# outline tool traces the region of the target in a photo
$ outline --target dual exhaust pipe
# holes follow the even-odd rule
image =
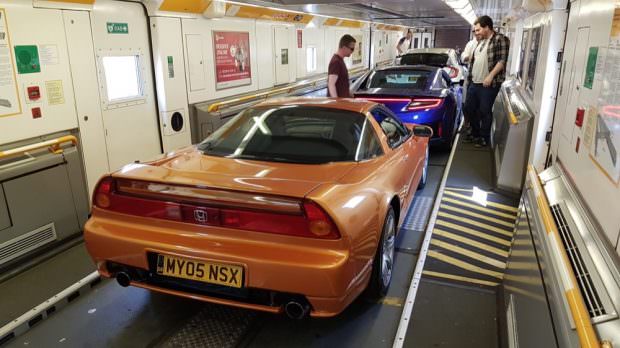
[[[298,298],[291,298],[283,305],[284,313],[291,319],[300,320],[307,317],[310,311],[310,306],[308,302],[304,299]],[[115,277],[119,285],[123,287],[128,287],[132,280],[129,274],[125,272],[118,272]]]

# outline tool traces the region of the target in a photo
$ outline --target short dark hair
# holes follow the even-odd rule
[[[493,21],[490,16],[484,15],[479,17],[478,17],[474,23],[475,24],[473,25],[478,24],[482,27],[487,27],[493,29]]]
[[[351,36],[352,35],[346,34],[342,36],[339,42],[339,48],[341,48],[345,46],[349,46],[350,43],[356,43],[356,39]]]

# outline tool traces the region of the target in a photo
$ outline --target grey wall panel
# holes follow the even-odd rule
[[[2,186],[0,183],[0,231],[10,227],[11,225],[10,217],[8,212],[8,208],[6,203],[4,195],[4,191]]]
[[[71,191],[75,205],[76,214],[79,222],[80,228],[82,228],[88,218],[89,208],[89,200],[86,182],[80,155],[75,146],[64,150],[64,156],[67,162],[66,165],[67,176],[71,187]]]
[[[60,165],[3,182],[5,194],[13,223],[13,227],[5,230],[0,234],[0,242],[9,240],[47,224],[54,222],[59,239],[81,231],[76,214],[71,188],[65,167]]]
[[[435,33],[435,47],[440,48],[457,48],[463,49],[469,40],[470,34],[470,28],[444,29],[436,28]]]
[[[520,347],[558,347],[554,332],[552,318],[549,308],[537,257],[534,246],[525,207],[522,200],[518,218],[510,256],[507,263],[503,286],[507,306],[511,296],[513,303],[513,318],[515,325],[514,332],[517,337],[516,341]]]

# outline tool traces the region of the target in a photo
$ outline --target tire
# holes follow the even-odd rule
[[[419,190],[424,188],[426,184],[428,175],[428,171],[429,153],[429,148],[427,145],[425,156],[424,165],[422,171],[422,175],[420,179],[419,184],[417,189]]]
[[[390,207],[386,215],[381,236],[373,262],[371,278],[367,289],[367,293],[369,297],[376,299],[380,298],[386,295],[392,278],[394,265],[396,225],[394,210]]]

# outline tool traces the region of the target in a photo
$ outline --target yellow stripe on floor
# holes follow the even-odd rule
[[[487,200],[486,205],[489,206],[497,208],[516,213],[519,210],[515,207],[499,203],[488,201]],[[472,197],[457,193],[448,191],[444,191],[444,193],[454,197],[470,200],[475,202]]]
[[[503,273],[485,269],[468,263],[449,256],[445,255],[433,250],[429,250],[427,256],[434,258],[453,265],[460,268],[473,272],[483,274],[497,278],[501,280],[503,277]]]
[[[490,286],[495,286],[499,285],[498,283],[466,277],[449,274],[441,273],[440,272],[428,271],[424,270],[423,273],[425,275],[441,278],[449,279],[478,284]]]
[[[473,259],[496,267],[502,269],[504,269],[506,265],[505,263],[484,255],[468,250],[464,248],[435,239],[431,239],[431,244],[444,249],[460,254]]]
[[[508,258],[508,252],[491,246],[471,239],[454,234],[450,232],[435,228],[432,234],[434,234],[472,246],[492,253],[504,258]]]
[[[460,191],[471,192],[474,190],[472,189],[459,188],[453,187],[446,187],[445,190],[450,191]],[[488,193],[492,194],[495,192],[489,192]]]
[[[447,227],[453,229],[484,239],[503,245],[509,247],[511,245],[510,241],[505,240],[497,237],[491,236],[485,233],[481,232],[475,230],[438,219],[436,221],[436,225]]]
[[[512,231],[509,231],[496,227],[474,220],[455,215],[439,211],[438,216],[451,219],[459,222],[460,223],[465,223],[469,225],[484,229],[485,230],[497,233],[503,235],[507,237],[512,238],[513,234]]]
[[[484,215],[475,213],[468,210],[462,209],[441,203],[440,208],[451,211],[459,213],[473,217],[485,220],[501,225],[508,227],[512,230],[514,227],[514,223],[508,222],[498,219],[494,218]]]
[[[384,297],[378,301],[378,303],[391,306],[398,307],[402,307],[404,302],[405,301],[401,298],[395,297]]]
[[[463,201],[450,198],[444,196],[442,199],[442,203],[447,202],[474,209],[489,214],[510,219],[516,219],[516,214],[512,214],[500,212],[492,209],[486,208],[477,204],[468,203]]]

